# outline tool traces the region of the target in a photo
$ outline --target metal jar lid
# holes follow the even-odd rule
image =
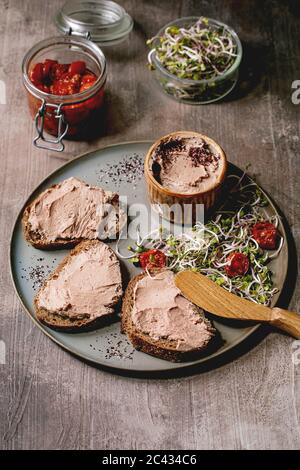
[[[94,42],[102,46],[115,44],[125,39],[133,28],[133,21],[129,14],[118,4],[112,1],[106,0],[68,0],[58,12],[55,18],[55,22],[58,29],[64,34],[69,33],[90,38]]]

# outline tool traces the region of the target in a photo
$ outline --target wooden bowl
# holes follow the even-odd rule
[[[196,221],[199,213],[199,207],[205,210],[211,209],[216,202],[221,190],[221,188],[226,176],[227,166],[227,159],[224,150],[212,139],[205,135],[196,132],[186,131],[178,131],[166,135],[157,140],[150,148],[145,158],[144,171],[147,189],[150,201],[158,213],[164,218],[173,222],[182,223],[190,220],[192,224]],[[161,185],[154,176],[152,170],[152,157],[155,150],[161,142],[172,137],[196,137],[202,139],[215,149],[218,154],[223,167],[221,172],[216,181],[207,189],[203,191],[195,192],[189,194],[176,192],[168,188]]]

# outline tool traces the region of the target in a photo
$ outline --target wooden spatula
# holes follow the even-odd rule
[[[227,291],[215,283],[206,276],[190,271],[184,271],[179,273],[175,277],[175,282],[177,286],[182,292],[185,297],[208,312],[221,317],[234,319],[247,320],[252,320],[260,322],[268,322],[272,325],[295,337],[300,340],[300,314],[292,312],[279,308],[269,308],[241,298]]]

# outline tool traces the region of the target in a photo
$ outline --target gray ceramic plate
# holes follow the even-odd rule
[[[99,366],[128,374],[173,372],[185,369],[193,365],[207,362],[214,358],[217,364],[221,356],[230,350],[237,347],[241,348],[244,341],[257,330],[258,325],[245,326],[240,324],[236,327],[229,326],[215,321],[215,325],[219,330],[225,342],[224,346],[213,354],[194,362],[175,364],[155,358],[134,350],[124,335],[120,334],[120,326],[119,322],[93,332],[72,334],[53,331],[39,323],[34,316],[33,299],[42,281],[56,266],[69,250],[49,251],[36,250],[26,242],[23,236],[21,224],[22,209],[14,228],[11,243],[11,271],[15,287],[20,300],[33,322],[47,335],[59,345],[80,358]],[[150,146],[150,142],[134,142],[113,145],[81,156],[67,163],[53,173],[41,183],[26,202],[24,207],[44,189],[68,177],[75,176],[84,180],[89,184],[101,186],[127,196],[129,205],[138,202],[148,204],[143,175],[143,160],[146,152]],[[288,257],[288,246],[284,228],[281,222],[279,228],[284,238],[284,244],[279,256],[270,263],[275,286],[282,290],[287,271]],[[127,262],[123,262],[131,276],[138,274],[139,270]],[[271,201],[266,210],[270,214],[277,213],[275,208]],[[278,299],[279,293],[274,297],[274,305]]]

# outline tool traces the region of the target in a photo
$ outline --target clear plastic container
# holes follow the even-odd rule
[[[208,25],[215,29],[224,28],[231,36],[236,46],[237,55],[235,60],[231,67],[223,74],[210,79],[197,80],[180,78],[175,75],[170,73],[162,64],[157,57],[155,47],[151,50],[148,56],[149,63],[158,82],[161,86],[164,92],[179,101],[191,104],[205,104],[214,102],[223,98],[232,91],[236,84],[238,79],[239,69],[242,57],[242,45],[235,31],[225,24],[207,17]],[[166,28],[172,26],[187,28],[195,24],[199,17],[188,17],[175,20],[165,25],[157,34],[154,42],[154,46],[159,39],[164,33]]]

